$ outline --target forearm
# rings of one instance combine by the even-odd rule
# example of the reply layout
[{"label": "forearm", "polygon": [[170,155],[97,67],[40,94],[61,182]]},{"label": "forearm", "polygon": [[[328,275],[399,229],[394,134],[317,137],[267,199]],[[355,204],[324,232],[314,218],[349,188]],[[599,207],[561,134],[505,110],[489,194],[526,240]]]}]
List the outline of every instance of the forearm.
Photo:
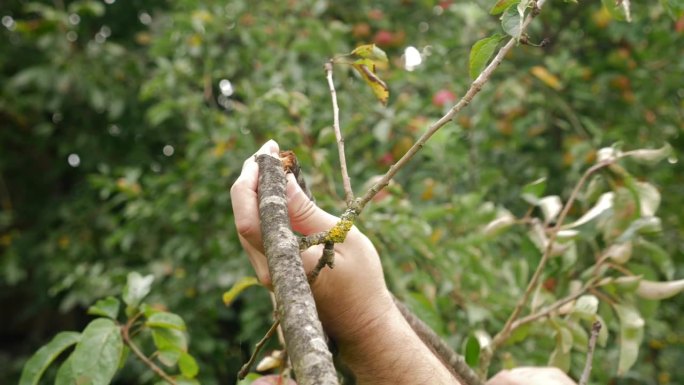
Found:
[{"label": "forearm", "polygon": [[441,362],[418,337],[393,303],[389,310],[380,318],[372,321],[360,332],[358,337],[352,341],[340,343],[340,351],[342,359],[349,367],[357,378],[357,384],[434,384],[453,385],[458,383],[448,370]]}]

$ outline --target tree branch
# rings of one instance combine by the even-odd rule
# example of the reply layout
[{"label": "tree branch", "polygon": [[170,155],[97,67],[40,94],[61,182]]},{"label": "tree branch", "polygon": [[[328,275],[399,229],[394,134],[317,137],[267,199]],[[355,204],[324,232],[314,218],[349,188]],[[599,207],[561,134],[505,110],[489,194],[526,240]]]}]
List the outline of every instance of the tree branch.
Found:
[{"label": "tree branch", "polygon": [[495,351],[500,346],[509,338],[513,329],[513,325],[522,311],[522,309],[537,285],[545,266],[551,255],[558,233],[562,226],[564,221],[580,191],[590,176],[599,170],[615,162],[615,159],[609,159],[600,162],[594,165],[585,172],[575,186],[561,212],[550,234],[548,242],[534,273],[527,286],[523,295],[518,301],[513,311],[509,317],[501,331],[495,335],[488,349],[485,350],[481,356],[480,365],[481,374],[484,374]]},{"label": "tree branch", "polygon": [[332,360],[332,356],[327,347],[321,324],[318,318],[315,303],[304,270],[299,252],[298,241],[291,229],[285,195],[286,180],[282,162],[269,155],[259,155],[256,159],[259,168],[258,191],[259,212],[265,252],[278,306],[277,311],[299,385],[330,384],[338,384],[336,372]]},{"label": "tree branch", "polygon": [[345,193],[345,200],[348,207],[352,204],[354,197],[350,179],[348,174],[345,154],[344,149],[344,140],[341,131],[339,120],[339,110],[335,88],[333,80],[333,64],[332,60],[325,64],[325,70],[331,96],[333,112],[333,127],[336,138],[343,184]]},{"label": "tree branch", "polygon": [[595,321],[592,326],[590,339],[588,345],[587,358],[584,369],[579,381],[579,385],[587,385],[591,371],[592,367],[592,362],[598,335],[601,329],[601,322]]},{"label": "tree branch", "polygon": [[400,301],[393,295],[392,296],[395,304],[401,313],[414,331],[428,348],[430,348],[433,352],[451,372],[461,385],[482,385],[482,382],[474,372],[467,364],[462,356],[454,352],[444,341],[441,337],[437,335],[434,331],[412,312]]},{"label": "tree branch", "polygon": [[[423,134],[401,158],[394,164],[390,168],[364,195],[356,200],[351,208],[356,211],[357,215],[361,212],[367,203],[380,191],[389,184],[389,182],[423,147],[428,140],[432,136],[441,128],[453,119],[455,115],[468,105],[469,105],[475,96],[489,80],[491,76],[504,59],[507,54],[517,43],[517,38],[511,38],[498,52],[494,58],[473,82],[464,95],[444,116],[429,126]],[[539,0],[523,23],[520,34],[523,35],[531,22],[538,14],[544,1]]]}]

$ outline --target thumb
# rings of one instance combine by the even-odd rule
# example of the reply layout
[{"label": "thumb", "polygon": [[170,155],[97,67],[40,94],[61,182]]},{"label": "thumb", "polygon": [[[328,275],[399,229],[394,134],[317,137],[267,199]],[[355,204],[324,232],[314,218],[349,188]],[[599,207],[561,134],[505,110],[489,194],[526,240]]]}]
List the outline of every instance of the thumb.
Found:
[{"label": "thumb", "polygon": [[306,195],[296,181],[295,176],[291,173],[287,175],[287,183],[286,192],[288,204],[288,209],[293,230],[305,235],[309,235],[315,233],[329,230],[338,222],[339,218],[321,209],[311,200]]}]

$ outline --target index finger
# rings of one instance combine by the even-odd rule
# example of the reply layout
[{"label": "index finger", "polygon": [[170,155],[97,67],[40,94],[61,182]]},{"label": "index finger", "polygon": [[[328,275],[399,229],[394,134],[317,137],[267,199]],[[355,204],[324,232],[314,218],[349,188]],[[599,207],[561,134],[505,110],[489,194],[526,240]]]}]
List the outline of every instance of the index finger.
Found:
[{"label": "index finger", "polygon": [[258,166],[255,160],[256,155],[266,154],[277,156],[279,149],[278,145],[274,140],[269,140],[252,156],[245,161],[240,175],[231,188],[231,201],[237,229],[239,234],[243,236],[251,244],[261,248],[261,244],[260,223],[258,213],[257,191],[258,181]]}]

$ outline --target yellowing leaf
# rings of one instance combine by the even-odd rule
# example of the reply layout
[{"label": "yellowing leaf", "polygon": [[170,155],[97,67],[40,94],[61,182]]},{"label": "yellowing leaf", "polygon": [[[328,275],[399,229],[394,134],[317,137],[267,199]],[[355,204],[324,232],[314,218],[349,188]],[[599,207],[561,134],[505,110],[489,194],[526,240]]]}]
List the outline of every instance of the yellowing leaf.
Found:
[{"label": "yellowing leaf", "polygon": [[369,44],[365,45],[361,45],[354,49],[351,53],[363,59],[368,59],[374,62],[386,63],[388,62],[388,58],[385,52],[374,44]]},{"label": "yellowing leaf", "polygon": [[539,66],[534,66],[531,70],[532,74],[539,79],[548,86],[558,91],[562,89],[563,87],[559,79],[554,75],[548,71],[545,67]]},{"label": "yellowing leaf", "polygon": [[235,299],[239,294],[247,288],[259,284],[258,280],[254,277],[243,277],[235,283],[231,289],[223,294],[223,301],[226,306],[230,306],[230,305]]},{"label": "yellowing leaf", "polygon": [[368,66],[368,60],[363,60],[363,59],[353,63],[352,66],[362,77],[371,88],[376,97],[382,104],[386,105],[389,97],[389,90],[385,82],[376,75],[374,66]]}]

